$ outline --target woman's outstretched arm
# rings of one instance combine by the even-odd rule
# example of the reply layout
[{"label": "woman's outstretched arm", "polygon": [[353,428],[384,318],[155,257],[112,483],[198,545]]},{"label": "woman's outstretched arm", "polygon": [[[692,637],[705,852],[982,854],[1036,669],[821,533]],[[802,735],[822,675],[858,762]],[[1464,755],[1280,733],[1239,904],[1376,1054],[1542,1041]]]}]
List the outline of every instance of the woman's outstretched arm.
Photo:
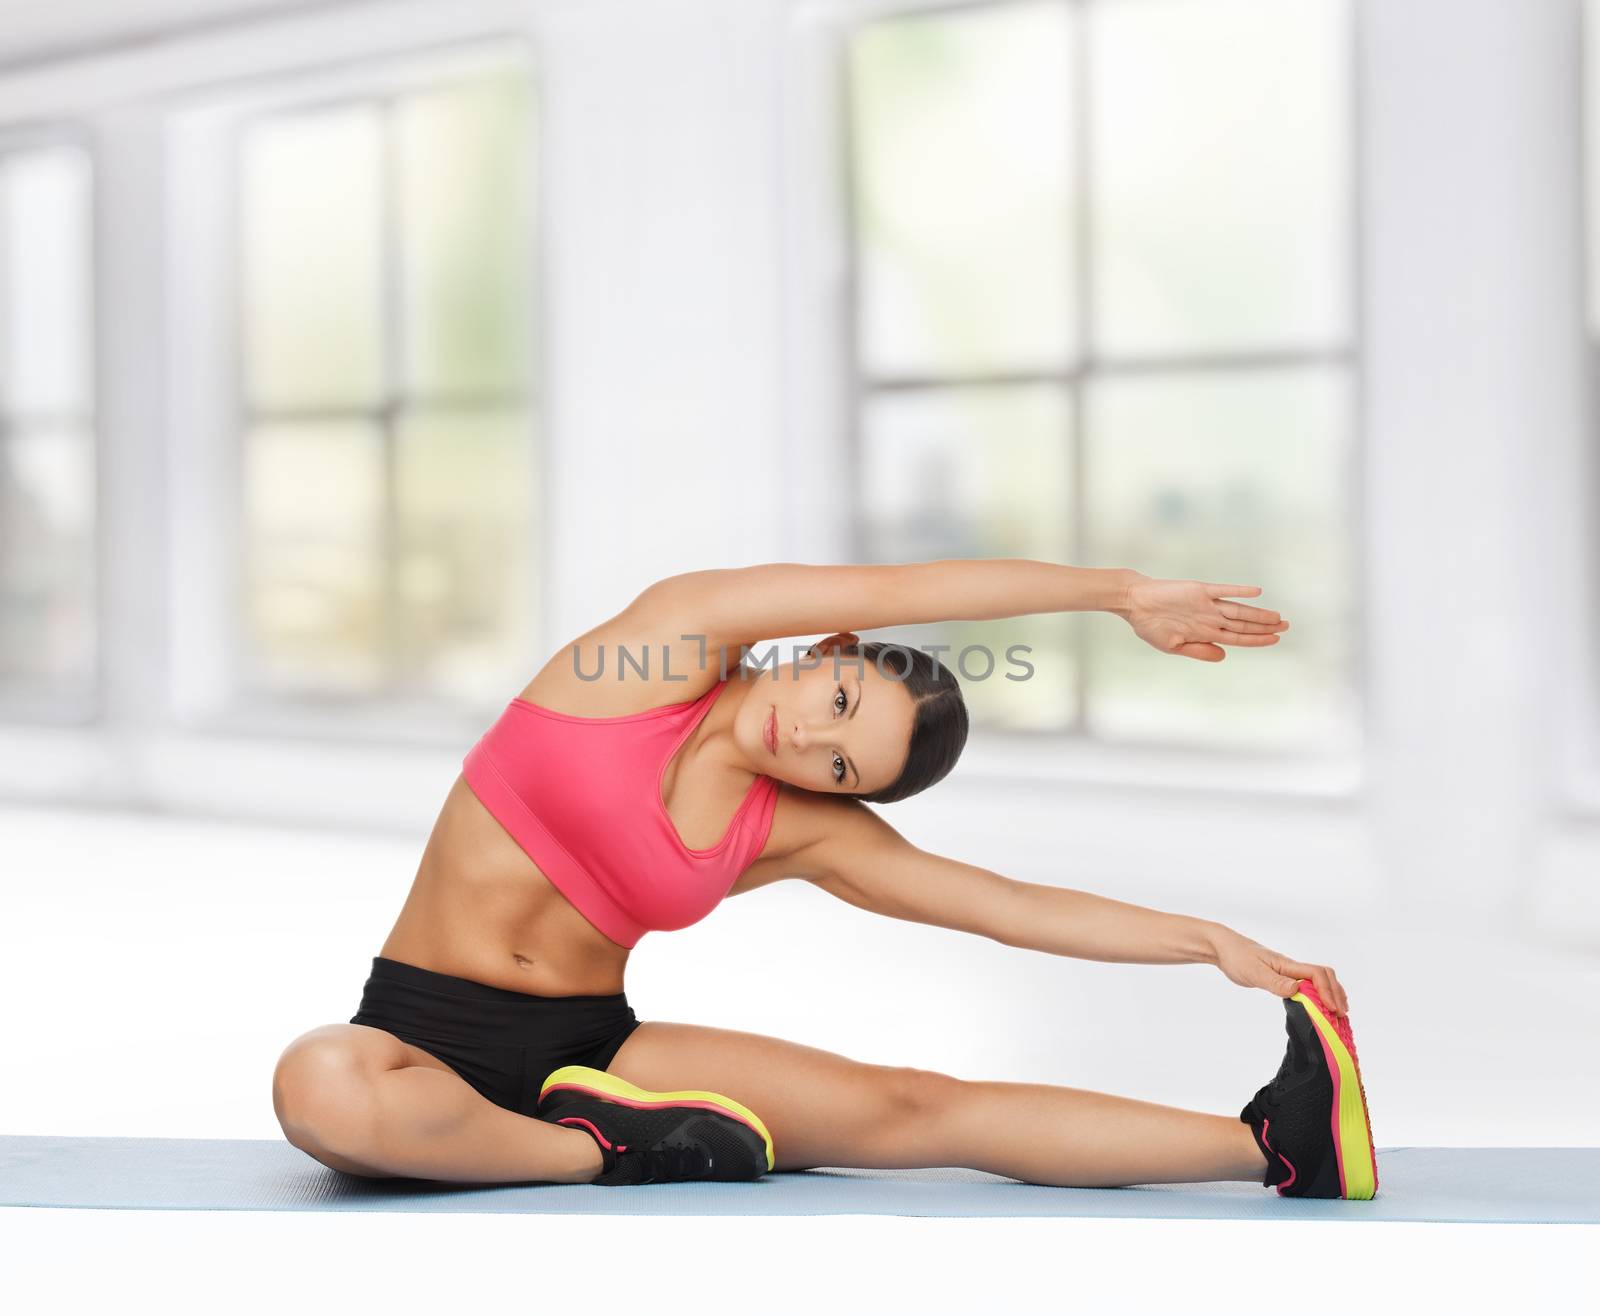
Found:
[{"label": "woman's outstretched arm", "polygon": [[1216,922],[1156,910],[1077,890],[1021,881],[915,847],[874,811],[857,801],[833,799],[816,807],[828,809],[830,826],[790,861],[790,870],[852,905],[891,917],[970,932],[1010,946],[1094,961],[1157,964],[1210,963],[1238,985],[1263,989],[1281,997],[1292,995],[1301,977],[1311,979],[1335,1013],[1347,1012],[1346,995],[1331,967],[1294,960]]},{"label": "woman's outstretched arm", "polygon": [[640,601],[662,604],[665,613],[700,628],[712,644],[736,645],[765,639],[953,620],[986,620],[1069,611],[1106,611],[1122,617],[1152,646],[1209,662],[1222,659],[1220,644],[1269,644],[1286,625],[1276,612],[1222,600],[1225,595],[1259,595],[1259,586],[1154,579],[1127,568],[1084,568],[1029,559],[942,559],[906,564],[821,565],[778,563],[691,572],[663,579],[640,596]]},{"label": "woman's outstretched arm", "polygon": [[900,564],[819,565],[785,562],[691,572],[668,578],[654,588],[691,602],[711,626],[750,629],[756,638],[828,633],[846,626],[853,630],[950,620],[984,620],[1063,611],[1118,611],[1125,607],[1126,590],[1136,573],[1122,568],[1082,568],[1029,559],[948,559]]}]

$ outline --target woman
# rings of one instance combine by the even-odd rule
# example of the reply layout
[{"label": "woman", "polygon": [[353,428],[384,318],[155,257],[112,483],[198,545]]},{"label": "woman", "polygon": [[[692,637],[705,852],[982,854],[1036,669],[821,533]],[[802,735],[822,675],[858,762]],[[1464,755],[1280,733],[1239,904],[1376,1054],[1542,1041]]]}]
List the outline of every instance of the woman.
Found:
[{"label": "woman", "polygon": [[[1298,962],[1219,924],[1023,881],[918,849],[869,807],[922,791],[948,774],[966,741],[967,715],[954,673],[918,650],[860,644],[853,632],[834,633],[795,662],[749,670],[737,658],[762,638],[824,633],[841,618],[864,628],[1078,610],[1112,611],[1162,652],[1215,663],[1229,646],[1270,646],[1289,625],[1274,612],[1228,600],[1260,588],[1147,578],[1140,573],[1001,559],[856,566],[762,565],[664,578],[548,662],[467,755],[426,845],[414,884],[350,1022],[316,1028],[288,1045],[274,1073],[274,1106],[289,1141],[328,1166],[354,1174],[476,1182],[632,1183],[691,1178],[734,1179],[809,1167],[971,1167],[1039,1184],[1089,1186],[1212,1180],[1256,1180],[1290,1195],[1371,1197],[1377,1177],[1343,989],[1331,968]],[[747,1032],[636,1019],[622,989],[629,950],[646,931],[682,927],[706,915],[720,898],[797,877],[864,909],[1068,956],[1118,962],[1215,964],[1232,982],[1285,996],[1289,1044],[1282,1067],[1235,1119],[1049,1085],[964,1080],[920,1069],[872,1064]]]}]

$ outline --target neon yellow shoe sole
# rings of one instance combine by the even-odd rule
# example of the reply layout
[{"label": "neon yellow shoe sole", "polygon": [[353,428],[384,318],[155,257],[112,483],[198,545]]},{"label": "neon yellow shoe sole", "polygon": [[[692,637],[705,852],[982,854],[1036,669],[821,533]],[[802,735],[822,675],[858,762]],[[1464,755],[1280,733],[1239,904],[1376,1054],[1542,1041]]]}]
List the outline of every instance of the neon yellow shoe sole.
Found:
[{"label": "neon yellow shoe sole", "polygon": [[1304,1007],[1317,1032],[1336,1089],[1331,1119],[1342,1197],[1353,1200],[1369,1200],[1375,1195],[1378,1179],[1368,1111],[1350,1026],[1346,1018],[1330,1017],[1311,981],[1302,979],[1299,990],[1290,998]]}]

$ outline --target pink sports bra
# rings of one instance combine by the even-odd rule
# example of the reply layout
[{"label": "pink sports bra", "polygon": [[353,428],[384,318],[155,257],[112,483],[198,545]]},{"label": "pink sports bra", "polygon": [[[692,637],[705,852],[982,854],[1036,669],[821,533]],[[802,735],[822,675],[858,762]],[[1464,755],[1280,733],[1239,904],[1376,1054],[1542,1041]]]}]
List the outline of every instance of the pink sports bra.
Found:
[{"label": "pink sports bra", "polygon": [[701,920],[720,902],[740,874],[758,857],[769,835],[779,783],[765,774],[754,781],[720,842],[706,850],[690,849],[681,839],[662,801],[661,784],[668,762],[712,707],[731,677],[722,679],[697,699],[620,716],[584,717],[560,713],[516,697],[464,757],[463,775],[475,795],[582,915],[614,942],[631,948],[646,931],[680,929]]}]

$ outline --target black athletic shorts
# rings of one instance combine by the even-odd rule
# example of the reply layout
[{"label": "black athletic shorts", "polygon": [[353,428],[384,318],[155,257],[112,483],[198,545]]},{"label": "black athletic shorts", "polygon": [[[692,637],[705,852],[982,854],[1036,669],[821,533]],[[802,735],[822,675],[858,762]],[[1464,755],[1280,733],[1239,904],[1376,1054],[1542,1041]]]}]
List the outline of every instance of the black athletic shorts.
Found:
[{"label": "black athletic shorts", "polygon": [[382,1029],[440,1059],[493,1103],[524,1115],[532,1115],[545,1077],[560,1066],[578,1064],[604,1070],[639,1022],[623,993],[549,997],[522,993],[432,971],[386,958],[375,956],[358,1011],[348,1022]]}]

